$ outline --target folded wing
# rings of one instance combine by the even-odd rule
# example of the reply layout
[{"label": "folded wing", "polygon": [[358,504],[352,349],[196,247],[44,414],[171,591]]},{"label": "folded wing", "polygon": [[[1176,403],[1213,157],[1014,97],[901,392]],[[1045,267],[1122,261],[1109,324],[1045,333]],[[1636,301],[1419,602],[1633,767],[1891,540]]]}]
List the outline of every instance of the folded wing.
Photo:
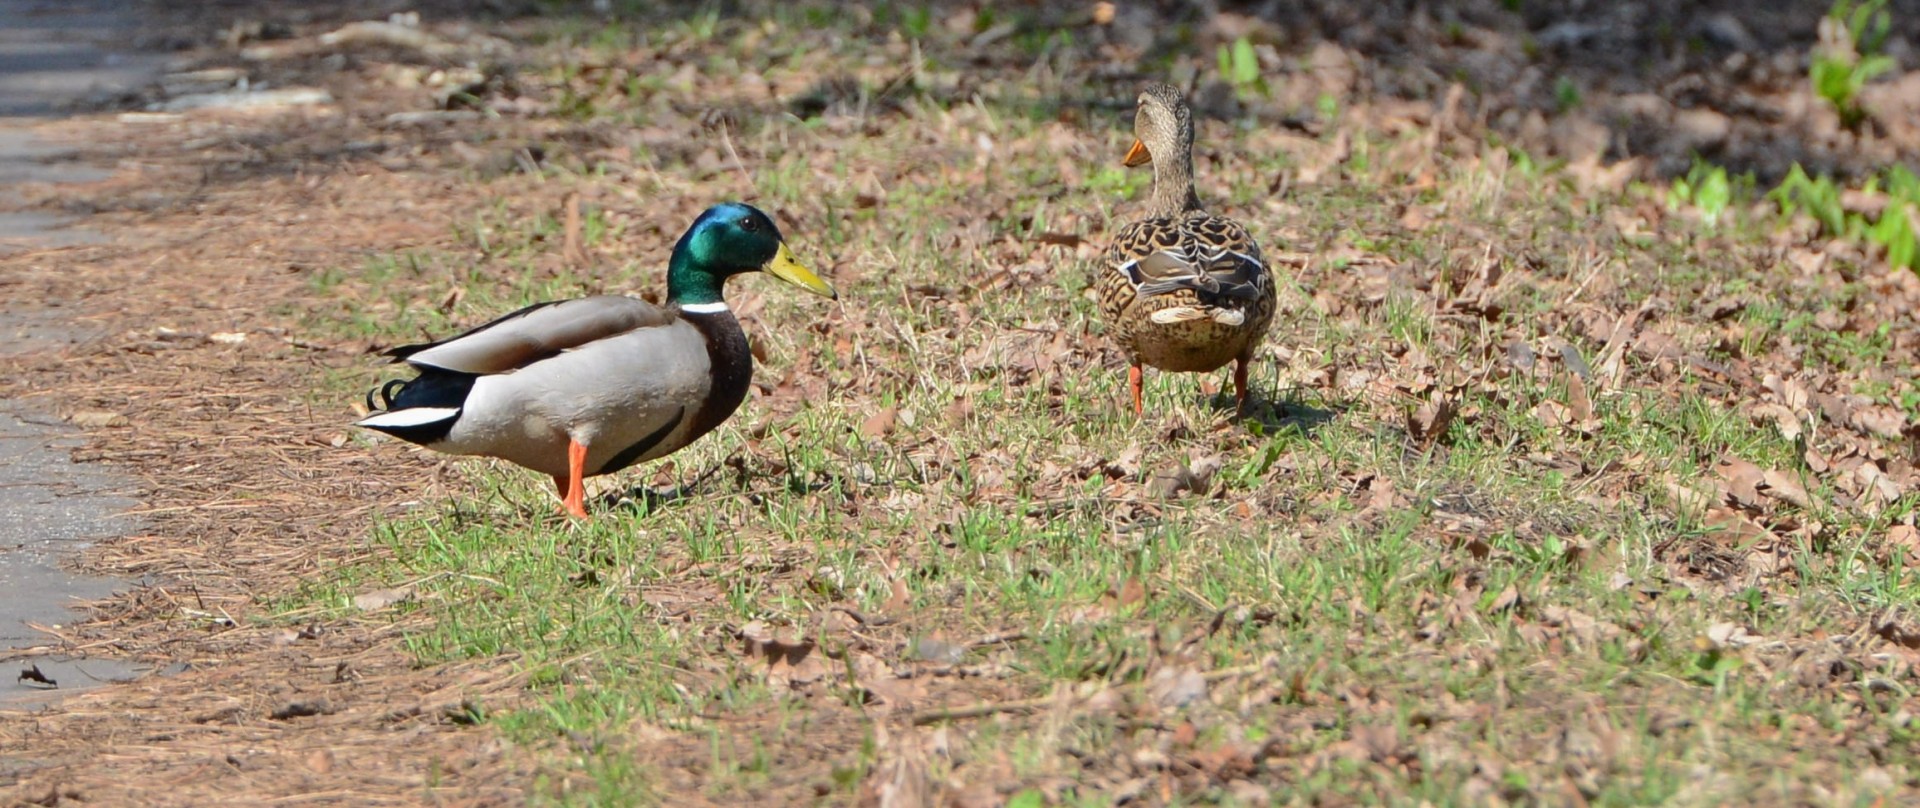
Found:
[{"label": "folded wing", "polygon": [[1182,219],[1157,219],[1137,223],[1141,232],[1123,234],[1132,244],[1127,260],[1115,267],[1142,298],[1191,289],[1207,305],[1260,299],[1267,276],[1256,245],[1240,226],[1219,217],[1201,216]]},{"label": "folded wing", "polygon": [[675,318],[673,312],[632,297],[607,295],[536,304],[505,315],[447,340],[399,347],[388,351],[387,355],[412,365],[480,375],[508,372],[590,343],[640,329],[670,324]]}]

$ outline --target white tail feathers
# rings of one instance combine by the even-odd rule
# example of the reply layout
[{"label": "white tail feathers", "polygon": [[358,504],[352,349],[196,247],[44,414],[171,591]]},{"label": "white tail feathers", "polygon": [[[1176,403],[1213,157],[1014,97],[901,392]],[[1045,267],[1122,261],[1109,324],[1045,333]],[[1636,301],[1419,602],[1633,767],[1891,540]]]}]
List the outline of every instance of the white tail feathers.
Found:
[{"label": "white tail feathers", "polygon": [[1208,307],[1179,306],[1156,310],[1148,316],[1152,322],[1165,325],[1207,319],[1226,326],[1240,326],[1246,321],[1246,312],[1236,309]]},{"label": "white tail feathers", "polygon": [[1172,324],[1197,320],[1206,319],[1210,316],[1205,310],[1195,307],[1181,306],[1155,310],[1151,313],[1149,318],[1152,322],[1160,324]]},{"label": "white tail feathers", "polygon": [[402,428],[415,427],[450,420],[458,416],[461,410],[455,408],[432,407],[414,407],[376,414],[356,422],[358,426],[377,429],[384,428]]}]

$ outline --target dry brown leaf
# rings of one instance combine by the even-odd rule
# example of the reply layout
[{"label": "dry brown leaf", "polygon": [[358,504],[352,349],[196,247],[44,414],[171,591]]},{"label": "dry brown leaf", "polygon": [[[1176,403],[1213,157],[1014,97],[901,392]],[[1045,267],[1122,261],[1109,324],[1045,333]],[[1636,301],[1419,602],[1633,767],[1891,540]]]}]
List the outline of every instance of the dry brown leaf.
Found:
[{"label": "dry brown leaf", "polygon": [[1353,740],[1365,751],[1369,758],[1376,762],[1389,762],[1400,756],[1403,742],[1398,725],[1391,723],[1362,724],[1352,729]]},{"label": "dry brown leaf", "polygon": [[1788,406],[1779,403],[1765,402],[1756,405],[1749,410],[1750,416],[1756,423],[1771,422],[1783,438],[1789,441],[1798,441],[1804,430],[1803,421]]},{"label": "dry brown leaf", "polygon": [[1752,634],[1743,626],[1735,623],[1722,621],[1711,625],[1702,639],[1707,649],[1730,649],[1761,642],[1762,638]]},{"label": "dry brown leaf", "polygon": [[1148,591],[1138,577],[1130,577],[1109,587],[1096,603],[1071,611],[1068,616],[1069,623],[1080,623],[1101,621],[1126,613],[1146,599]]},{"label": "dry brown leaf", "polygon": [[1720,499],[1717,491],[1710,492],[1697,485],[1690,485],[1682,482],[1677,478],[1670,475],[1664,481],[1665,488],[1679,510],[1686,512],[1698,513],[1707,509]]},{"label": "dry brown leaf", "polygon": [[1522,605],[1525,600],[1515,584],[1510,584],[1499,593],[1488,606],[1488,612],[1496,614],[1512,610]]},{"label": "dry brown leaf", "polygon": [[1188,668],[1168,666],[1157,670],[1147,686],[1154,703],[1165,709],[1178,709],[1206,697],[1209,686],[1204,676],[1197,671]]},{"label": "dry brown leaf", "polygon": [[1187,492],[1203,497],[1208,491],[1211,479],[1223,465],[1220,455],[1210,455],[1182,464],[1178,464],[1155,473],[1148,485],[1149,493],[1158,498],[1171,498]]},{"label": "dry brown leaf", "polygon": [[1788,570],[1788,559],[1784,556],[1785,543],[1780,536],[1765,526],[1742,514],[1727,508],[1716,507],[1709,510],[1703,517],[1704,524],[1717,529],[1716,541],[1723,547],[1742,553],[1748,570],[1763,576],[1776,575]]},{"label": "dry brown leaf", "polygon": [[1594,431],[1598,426],[1586,382],[1577,373],[1568,376],[1568,399],[1567,404],[1572,421],[1584,431]]},{"label": "dry brown leaf", "polygon": [[1644,329],[1634,339],[1631,350],[1645,359],[1656,361],[1676,361],[1686,356],[1683,347],[1671,336],[1660,331],[1652,329]]},{"label": "dry brown leaf", "polygon": [[1864,462],[1853,470],[1860,483],[1867,502],[1861,503],[1873,512],[1877,512],[1880,506],[1895,502],[1905,493],[1904,488],[1881,470],[1879,466],[1872,462]]},{"label": "dry brown leaf", "polygon": [[973,410],[970,399],[963,395],[955,398],[945,409],[945,416],[949,425],[956,427],[964,426],[970,418]]},{"label": "dry brown leaf", "polygon": [[910,643],[910,655],[914,660],[952,665],[957,664],[965,659],[967,651],[966,646],[948,641],[937,635],[928,635],[913,639]]},{"label": "dry brown leaf", "polygon": [[868,438],[879,438],[885,436],[893,430],[898,419],[898,408],[890,406],[881,409],[864,419],[860,428],[861,435]]},{"label": "dry brown leaf", "polygon": [[1619,194],[1629,181],[1638,175],[1645,162],[1642,158],[1634,157],[1607,164],[1602,162],[1598,152],[1590,152],[1569,163],[1565,170],[1574,179],[1577,186],[1587,193]]},{"label": "dry brown leaf", "polygon": [[861,653],[853,655],[851,667],[856,683],[874,697],[887,710],[909,710],[926,695],[926,677],[901,678],[885,661],[871,654]]},{"label": "dry brown leaf", "polygon": [[1891,440],[1898,440],[1904,437],[1908,420],[1902,411],[1881,404],[1853,407],[1850,425],[1862,432]]},{"label": "dry brown leaf", "polygon": [[583,228],[580,207],[580,197],[578,191],[569,191],[563,200],[563,243],[561,252],[563,259],[569,266],[578,267],[585,263],[582,232]]},{"label": "dry brown leaf", "polygon": [[1876,629],[1875,633],[1883,639],[1910,650],[1920,650],[1920,630],[1911,629],[1896,622],[1890,621],[1883,624]]},{"label": "dry brown leaf", "polygon": [[1454,396],[1437,394],[1408,415],[1407,430],[1422,451],[1429,450],[1445,436],[1447,430],[1459,412],[1459,399]]},{"label": "dry brown leaf", "polygon": [[813,641],[803,637],[790,641],[778,639],[771,627],[761,621],[753,621],[739,628],[736,635],[743,643],[745,655],[756,662],[765,664],[769,684],[798,690],[828,674],[829,668]]},{"label": "dry brown leaf", "polygon": [[1812,504],[1809,494],[1797,480],[1778,470],[1767,470],[1762,477],[1765,485],[1764,493],[1774,498],[1786,501],[1801,508],[1809,508]]},{"label": "dry brown leaf", "polygon": [[1745,508],[1757,510],[1763,504],[1757,487],[1765,482],[1765,473],[1756,465],[1732,455],[1725,455],[1715,467],[1714,472],[1725,481],[1727,492],[1735,503]]},{"label": "dry brown leaf", "polygon": [[1885,542],[1891,546],[1903,548],[1910,558],[1920,552],[1920,530],[1913,525],[1897,524],[1889,528],[1885,536]]},{"label": "dry brown leaf", "polygon": [[1796,414],[1806,413],[1812,397],[1805,387],[1791,378],[1785,378],[1772,374],[1766,374],[1762,380],[1762,386],[1774,395],[1777,402]]},{"label": "dry brown leaf", "polygon": [[1550,429],[1557,429],[1568,425],[1572,422],[1573,418],[1570,408],[1566,405],[1550,399],[1546,399],[1539,402],[1534,409],[1534,416],[1540,421],[1542,425]]},{"label": "dry brown leaf", "polygon": [[352,600],[354,607],[364,611],[377,611],[410,600],[414,597],[415,591],[411,586],[374,590],[357,595]]},{"label": "dry brown leaf", "polygon": [[1611,622],[1598,619],[1578,610],[1561,606],[1549,606],[1542,610],[1542,616],[1547,623],[1560,628],[1573,635],[1576,640],[1589,645],[1598,640],[1610,639],[1622,633],[1620,627]]},{"label": "dry brown leaf", "polygon": [[131,422],[124,414],[108,411],[84,410],[76,412],[69,416],[68,421],[76,426],[89,429],[119,427],[127,426]]},{"label": "dry brown leaf", "polygon": [[1391,479],[1371,474],[1362,477],[1355,482],[1354,489],[1356,495],[1364,495],[1366,504],[1362,506],[1361,513],[1390,512],[1404,508],[1408,503],[1407,499],[1397,491],[1397,487]]},{"label": "dry brown leaf", "polygon": [[1409,204],[1404,206],[1399,222],[1400,226],[1409,231],[1417,233],[1426,229],[1433,220],[1429,207],[1425,205]]},{"label": "dry brown leaf", "polygon": [[331,773],[334,765],[334,757],[331,751],[326,749],[316,749],[307,756],[306,763],[307,768],[315,774],[324,775]]},{"label": "dry brown leaf", "polygon": [[879,609],[883,612],[894,613],[905,610],[912,604],[912,594],[904,578],[896,577],[889,581],[890,594],[888,598]]}]

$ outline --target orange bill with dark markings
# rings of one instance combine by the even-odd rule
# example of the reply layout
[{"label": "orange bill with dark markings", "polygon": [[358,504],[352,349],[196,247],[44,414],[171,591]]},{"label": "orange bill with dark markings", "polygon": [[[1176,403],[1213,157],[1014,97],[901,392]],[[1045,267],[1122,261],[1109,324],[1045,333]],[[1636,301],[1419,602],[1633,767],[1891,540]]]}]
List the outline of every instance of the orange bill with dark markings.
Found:
[{"label": "orange bill with dark markings", "polygon": [[1136,139],[1123,158],[1123,165],[1130,167],[1135,167],[1149,163],[1152,159],[1151,154],[1142,142]]}]

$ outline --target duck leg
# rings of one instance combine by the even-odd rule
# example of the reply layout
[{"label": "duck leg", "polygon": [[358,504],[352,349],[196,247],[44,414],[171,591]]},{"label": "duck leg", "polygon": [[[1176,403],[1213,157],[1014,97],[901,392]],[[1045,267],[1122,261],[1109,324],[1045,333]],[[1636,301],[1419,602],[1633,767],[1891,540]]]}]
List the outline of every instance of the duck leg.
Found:
[{"label": "duck leg", "polygon": [[1235,387],[1236,403],[1236,415],[1245,415],[1248,394],[1248,368],[1251,357],[1250,351],[1236,358],[1233,375]]},{"label": "duck leg", "polygon": [[1138,416],[1143,414],[1143,373],[1142,366],[1136,362],[1130,366],[1129,375],[1129,381],[1132,403]]},{"label": "duck leg", "polygon": [[560,477],[555,477],[556,486],[562,488],[562,506],[566,512],[577,518],[586,519],[588,515],[584,507],[584,469],[587,452],[587,447],[576,440],[570,438],[568,448],[569,474],[564,484]]}]

